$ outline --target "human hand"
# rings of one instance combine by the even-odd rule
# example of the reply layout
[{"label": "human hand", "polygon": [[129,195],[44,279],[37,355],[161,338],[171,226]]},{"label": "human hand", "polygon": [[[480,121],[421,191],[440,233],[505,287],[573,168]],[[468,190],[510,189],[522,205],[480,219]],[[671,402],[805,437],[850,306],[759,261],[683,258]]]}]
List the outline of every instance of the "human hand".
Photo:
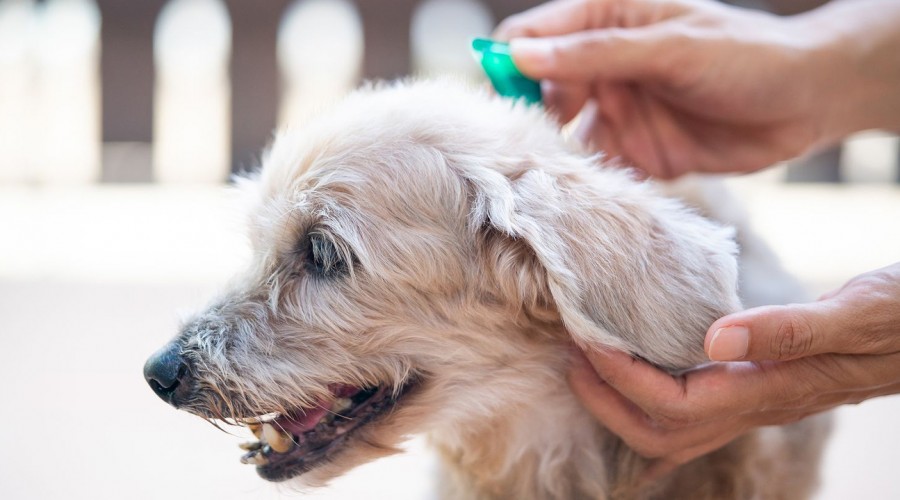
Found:
[{"label": "human hand", "polygon": [[[495,38],[511,41],[512,55],[523,74],[545,80],[544,98],[548,108],[565,124],[583,110],[576,136],[588,144],[660,178],[673,178],[689,171],[718,172],[746,172],[756,170],[834,141],[857,129],[885,125],[871,116],[872,123],[857,123],[852,114],[868,108],[859,103],[888,92],[853,80],[861,67],[867,67],[851,48],[845,32],[857,24],[875,39],[872,22],[850,23],[854,17],[879,15],[900,21],[900,9],[882,0],[887,9],[874,9],[870,6],[838,6],[823,14],[782,17],[701,0],[556,0],[509,18],[496,29]],[[888,22],[885,46],[897,48],[896,30]],[[898,64],[881,55],[868,66],[892,68]],[[847,25],[839,30],[832,25],[837,17]],[[900,103],[900,95],[895,89],[891,107]],[[893,74],[880,79],[895,83],[898,78]],[[866,93],[866,98],[856,99],[857,93]]]},{"label": "human hand", "polygon": [[669,472],[679,465],[718,449],[750,429],[761,426],[786,424],[843,404],[854,404],[878,396],[900,393],[900,263],[856,277],[840,288],[809,304],[759,307],[730,315],[715,322],[708,331],[704,350],[715,362],[674,377],[622,352],[592,351],[578,356],[569,376],[570,385],[585,407],[601,422],[640,455],[656,460],[647,473],[652,478]]}]

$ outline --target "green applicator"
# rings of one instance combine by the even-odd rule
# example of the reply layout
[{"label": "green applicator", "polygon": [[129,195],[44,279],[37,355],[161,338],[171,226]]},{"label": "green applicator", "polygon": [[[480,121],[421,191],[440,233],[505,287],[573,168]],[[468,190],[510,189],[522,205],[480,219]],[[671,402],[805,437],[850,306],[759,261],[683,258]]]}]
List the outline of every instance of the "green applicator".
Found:
[{"label": "green applicator", "polygon": [[540,83],[524,76],[516,67],[511,56],[508,43],[481,38],[477,38],[472,41],[473,54],[480,63],[498,94],[505,97],[524,100],[527,104],[541,104],[541,94]]}]

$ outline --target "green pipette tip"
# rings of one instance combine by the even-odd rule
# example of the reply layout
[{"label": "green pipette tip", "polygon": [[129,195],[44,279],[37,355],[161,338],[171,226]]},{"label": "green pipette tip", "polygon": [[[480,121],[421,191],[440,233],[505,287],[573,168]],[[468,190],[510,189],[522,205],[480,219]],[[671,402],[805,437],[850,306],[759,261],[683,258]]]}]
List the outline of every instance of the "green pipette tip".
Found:
[{"label": "green pipette tip", "polygon": [[495,89],[499,95],[515,99],[521,99],[530,104],[541,104],[540,82],[525,77],[516,67],[511,56],[508,43],[481,38],[477,38],[472,41],[473,54],[480,63]]}]

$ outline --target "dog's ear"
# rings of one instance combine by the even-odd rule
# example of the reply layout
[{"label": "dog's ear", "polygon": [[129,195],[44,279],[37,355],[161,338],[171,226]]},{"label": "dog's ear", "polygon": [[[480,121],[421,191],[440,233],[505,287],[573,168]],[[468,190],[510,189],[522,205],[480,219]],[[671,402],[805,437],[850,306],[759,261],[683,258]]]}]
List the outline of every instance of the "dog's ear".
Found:
[{"label": "dog's ear", "polygon": [[703,339],[708,326],[720,317],[738,309],[736,248],[732,231],[708,221],[677,202],[654,194],[648,186],[632,181],[627,173],[614,169],[602,170],[585,164],[586,160],[570,158],[571,165],[519,170],[518,174],[504,175],[494,172],[475,180],[473,216],[482,233],[483,249],[494,279],[504,295],[516,294],[526,309],[554,308],[576,343],[584,347],[612,346],[642,357],[659,366],[674,370],[704,362]]}]

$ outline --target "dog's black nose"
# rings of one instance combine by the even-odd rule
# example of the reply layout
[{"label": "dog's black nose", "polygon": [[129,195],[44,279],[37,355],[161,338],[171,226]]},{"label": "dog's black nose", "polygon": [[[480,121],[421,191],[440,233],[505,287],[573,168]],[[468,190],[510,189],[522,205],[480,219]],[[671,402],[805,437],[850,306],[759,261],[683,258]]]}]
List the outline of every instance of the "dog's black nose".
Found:
[{"label": "dog's black nose", "polygon": [[144,377],[154,392],[166,402],[177,406],[177,397],[185,394],[187,374],[187,366],[181,354],[181,347],[176,343],[170,343],[152,355],[144,365]]}]

